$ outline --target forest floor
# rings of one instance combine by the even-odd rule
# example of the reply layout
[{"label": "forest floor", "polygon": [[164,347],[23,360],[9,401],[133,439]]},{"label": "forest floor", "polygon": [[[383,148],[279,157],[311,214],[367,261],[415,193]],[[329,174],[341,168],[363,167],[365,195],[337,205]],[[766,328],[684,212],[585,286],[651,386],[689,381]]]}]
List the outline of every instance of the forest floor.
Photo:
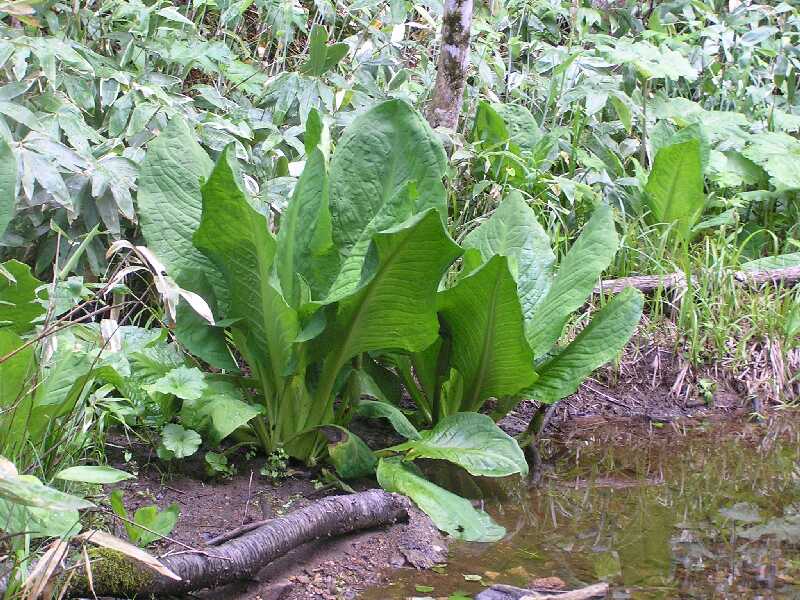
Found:
[{"label": "forest floor", "polygon": [[[752,400],[740,379],[717,368],[695,371],[669,350],[654,346],[640,351],[635,358],[600,370],[573,395],[561,402],[552,414],[543,437],[556,444],[575,438],[594,439],[594,433],[611,425],[658,435],[660,430],[685,427],[709,421],[749,419],[753,411]],[[238,461],[238,473],[225,479],[209,479],[197,476],[204,471],[200,462],[182,461],[180,471],[164,472],[149,446],[117,438],[117,453],[130,452],[139,468],[138,480],[121,484],[129,510],[154,503],[162,508],[174,502],[181,507],[180,519],[172,535],[157,547],[159,555],[194,548],[204,549],[208,539],[254,521],[275,517],[302,507],[336,490],[319,486],[317,472],[290,467],[286,477],[277,482],[260,475],[263,458]],[[447,543],[421,511],[413,510],[408,523],[307,544],[261,570],[256,580],[242,582],[198,595],[210,599],[237,598],[280,600],[355,598],[363,588],[387,583],[389,568],[427,568],[446,561]],[[536,407],[525,402],[500,423],[512,435],[525,429]],[[390,430],[372,422],[369,427],[357,432],[369,443],[392,437]],[[356,490],[374,486],[374,482],[364,480]],[[123,466],[131,469],[131,460]]]}]

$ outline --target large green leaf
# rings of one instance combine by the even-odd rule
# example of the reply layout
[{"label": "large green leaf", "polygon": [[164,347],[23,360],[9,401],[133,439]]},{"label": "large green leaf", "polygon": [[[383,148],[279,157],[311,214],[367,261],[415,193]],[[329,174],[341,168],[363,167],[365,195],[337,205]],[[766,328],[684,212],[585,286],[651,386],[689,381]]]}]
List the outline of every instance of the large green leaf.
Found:
[{"label": "large green leaf", "polygon": [[[226,341],[223,328],[219,326],[212,326],[189,305],[185,300],[181,299],[177,307],[177,311],[174,332],[180,343],[191,353],[216,368],[234,372],[238,368],[232,357]],[[205,300],[215,315],[219,314],[216,302],[216,295],[203,272],[195,270],[191,275],[192,285],[192,290]]]},{"label": "large green leaf", "polygon": [[88,501],[44,485],[39,480],[32,476],[18,475],[19,476],[0,477],[0,497],[18,505],[56,510],[76,510],[94,507],[94,504]]},{"label": "large green leaf", "polygon": [[232,147],[228,147],[223,153],[202,190],[203,208],[201,223],[194,237],[196,246],[210,257],[224,275],[230,297],[230,306],[227,317],[237,320],[233,326],[238,348],[261,380],[270,382],[273,389],[264,391],[270,394],[289,367],[293,342],[300,331],[297,316],[274,286],[270,278],[277,243],[269,230],[266,218],[250,205],[236,177]]},{"label": "large green leaf", "polygon": [[485,150],[494,150],[505,145],[509,142],[510,136],[505,120],[498,113],[492,105],[485,101],[479,101],[471,135],[474,142],[479,142],[483,146]]},{"label": "large green leaf", "polygon": [[462,252],[445,231],[438,211],[430,209],[397,227],[375,235],[368,260],[365,265],[362,282],[355,292],[329,307],[329,326],[316,342],[318,354],[327,355],[322,376],[322,393],[327,394],[332,388],[332,382],[346,361],[359,353],[387,349],[396,349],[411,352],[422,350],[432,344],[438,337],[439,325],[435,310],[436,291],[444,272]]},{"label": "large green leaf", "polygon": [[[224,307],[228,299],[221,276],[210,260],[193,245],[193,237],[200,224],[202,209],[201,182],[209,176],[214,164],[197,141],[197,136],[182,117],[174,117],[158,138],[150,142],[139,173],[137,199],[141,228],[148,246],[160,259],[169,273],[181,287],[201,293],[210,285],[215,299]],[[185,313],[193,312],[182,306],[182,316],[190,321],[181,325],[176,331],[178,338],[190,351],[219,366],[229,368],[233,366],[226,358],[224,334],[221,329],[212,327],[193,315],[186,317]],[[188,324],[192,326],[192,331],[187,329]]]},{"label": "large green leaf", "polygon": [[182,276],[181,271],[191,272],[198,270],[212,274],[208,279],[216,284],[220,276],[214,276],[215,268],[208,259],[193,245],[193,236],[200,223],[202,212],[201,180],[206,179],[212,171],[213,163],[197,141],[197,137],[183,118],[175,117],[158,137],[149,144],[139,175],[137,200],[142,231],[148,246],[159,258],[179,285],[192,289],[190,277]]},{"label": "large green leaf", "polygon": [[[0,410],[7,410],[18,399],[22,396],[25,389],[25,385],[31,373],[34,363],[33,346],[20,351],[0,364]],[[17,333],[9,328],[1,328],[0,333],[0,356],[5,356],[19,349],[24,343]]]},{"label": "large green leaf", "polygon": [[338,43],[327,46],[328,36],[327,32],[322,25],[315,25],[312,29],[309,38],[309,58],[300,67],[300,71],[319,78],[332,68],[345,56],[349,49],[348,43]]},{"label": "large green leaf", "polygon": [[510,141],[518,146],[521,150],[529,152],[534,152],[537,144],[542,137],[542,133],[539,125],[529,110],[524,106],[517,104],[512,104],[494,103],[491,106],[498,115],[502,118],[506,125],[508,132]]},{"label": "large green leaf", "polygon": [[800,266],[800,252],[797,252],[761,258],[752,260],[742,263],[741,268],[746,271],[757,271],[771,269],[793,268]]},{"label": "large green leaf", "polygon": [[694,81],[698,76],[698,71],[684,56],[666,45],[658,47],[647,41],[642,40],[634,42],[630,37],[613,40],[613,44],[599,44],[598,50],[609,57],[614,62],[633,65],[641,77],[648,79],[666,79],[674,81],[684,78],[689,81]]},{"label": "large green leaf", "polygon": [[675,224],[682,237],[687,238],[693,225],[697,222],[705,206],[705,200],[700,141],[696,138],[680,143],[674,144],[661,148],[657,153],[645,189],[652,218],[656,223]]},{"label": "large green leaf", "polygon": [[751,137],[749,146],[743,151],[744,156],[759,165],[769,174],[772,185],[779,191],[800,189],[800,172],[798,172],[797,165],[800,160],[800,142],[797,138],[782,132],[769,132],[765,131]]},{"label": "large green leaf", "polygon": [[386,402],[376,401],[362,400],[355,406],[355,413],[361,417],[370,418],[386,418],[392,425],[397,433],[408,439],[415,440],[420,439],[420,434],[403,413],[396,407]]},{"label": "large green leaf", "polygon": [[23,334],[33,329],[32,322],[45,313],[45,309],[36,298],[36,289],[43,284],[31,274],[30,266],[15,260],[11,260],[2,264],[7,273],[11,274],[16,281],[12,281],[0,275],[0,328],[10,327],[18,333]]},{"label": "large green leaf", "polygon": [[294,307],[300,304],[300,289],[298,277],[302,278],[310,288],[312,299],[318,300],[325,296],[339,269],[339,254],[333,246],[329,205],[327,162],[321,149],[315,148],[309,153],[303,172],[298,181],[288,206],[281,217],[277,240],[278,244],[276,260],[277,271],[284,296]]},{"label": "large green leaf", "polygon": [[4,139],[0,138],[0,238],[3,235],[14,213],[16,201],[17,169],[17,163],[15,155],[8,144]]},{"label": "large green leaf", "polygon": [[506,257],[494,256],[486,264],[451,288],[438,295],[437,310],[451,340],[451,364],[463,377],[464,398],[459,406],[451,407],[447,412],[477,411],[488,398],[511,395],[531,384],[535,377],[532,352],[525,338],[522,312],[517,294],[517,286],[509,270]]},{"label": "large green leaf", "polygon": [[374,475],[377,462],[375,455],[360,437],[341,427],[329,425],[321,428],[328,440],[328,451],[330,459],[338,475],[344,479],[355,479]]},{"label": "large green leaf", "polygon": [[[35,382],[29,380],[34,371],[35,363],[33,347],[31,345],[0,364],[0,439],[0,451],[9,451],[23,443],[26,435],[28,414],[30,409],[29,389]],[[20,348],[23,344],[23,340],[10,328],[0,328],[0,356],[4,356]]]},{"label": "large green leaf", "polygon": [[539,379],[526,391],[525,395],[542,403],[551,404],[575,392],[583,380],[593,371],[615,357],[629,340],[641,317],[643,305],[643,295],[633,288],[628,288],[616,296],[604,307],[594,315],[591,321],[576,338],[563,350],[538,366]]},{"label": "large green leaf", "polygon": [[142,547],[169,535],[176,525],[180,514],[180,508],[177,503],[173,503],[166,509],[160,512],[156,506],[147,506],[137,509],[133,517],[134,524],[126,523],[125,527],[131,541]]},{"label": "large green leaf", "polygon": [[181,366],[171,370],[153,383],[144,387],[150,393],[172,394],[184,400],[195,400],[201,397],[207,386],[202,371],[194,367]]},{"label": "large green leaf", "polygon": [[545,355],[558,340],[571,313],[579,308],[591,294],[594,286],[602,272],[611,263],[617,248],[618,240],[614,224],[612,211],[609,206],[603,205],[597,208],[581,234],[566,255],[560,265],[552,286],[536,309],[526,328],[526,335],[534,354],[537,359]]},{"label": "large green leaf", "polygon": [[53,510],[49,508],[39,508],[20,505],[0,498],[0,520],[3,524],[3,531],[10,534],[23,533],[28,534],[33,538],[56,537],[67,538],[78,533],[81,529],[80,516],[78,510]]},{"label": "large green leaf", "polygon": [[500,540],[505,534],[505,529],[494,522],[489,515],[482,511],[475,509],[469,501],[450,492],[427,480],[413,464],[403,462],[398,457],[379,460],[377,471],[378,482],[385,490],[403,494],[411,498],[418,507],[426,513],[437,527],[455,538],[468,541],[493,542]]},{"label": "large green leaf", "polygon": [[331,290],[331,297],[338,299],[358,286],[365,257],[374,234],[401,224],[414,214],[433,207],[446,216],[446,195],[442,180],[446,166],[446,156],[440,142],[423,117],[402,100],[390,100],[375,107],[356,118],[343,134],[333,155],[330,172],[330,207],[333,226],[333,240],[344,260],[342,268]]},{"label": "large green leaf", "polygon": [[[467,235],[462,244],[467,249],[473,248],[479,251],[480,262],[484,262],[496,255],[508,257],[508,266],[517,284],[519,298],[526,326],[531,320],[536,309],[552,285],[555,257],[551,249],[549,238],[536,219],[535,214],[523,199],[520,193],[515,191],[502,201],[491,217]],[[475,253],[467,252],[464,258],[465,270],[472,271],[477,265],[478,258]]]},{"label": "large green leaf", "polygon": [[81,465],[67,468],[59,471],[54,478],[66,481],[71,481],[104,485],[116,483],[128,479],[136,479],[134,475],[109,466],[101,465]]},{"label": "large green leaf", "polygon": [[45,537],[68,537],[77,533],[80,529],[79,508],[88,508],[94,505],[84,500],[44,485],[34,476],[0,472],[0,522],[4,531],[11,534],[24,533],[34,538]]},{"label": "large green leaf", "polygon": [[524,455],[517,442],[499,428],[489,416],[473,412],[464,412],[451,415],[441,420],[432,430],[424,432],[420,440],[412,440],[391,449],[397,451],[405,451],[409,460],[417,457],[445,460],[461,466],[471,474],[478,476],[501,477],[517,474],[528,474],[528,466]]},{"label": "large green leaf", "polygon": [[207,432],[210,440],[213,444],[217,444],[261,413],[257,406],[244,402],[241,391],[230,383],[222,381],[214,381],[213,379],[207,382],[207,387],[198,399],[184,402],[181,409],[181,419],[183,424],[193,429]]},{"label": "large green leaf", "polygon": [[34,391],[30,417],[28,424],[29,435],[34,440],[45,433],[55,419],[71,413],[82,394],[88,392],[88,384],[97,365],[95,355],[91,354],[76,340],[67,335],[59,335],[57,351],[46,364],[40,365],[42,376]]}]

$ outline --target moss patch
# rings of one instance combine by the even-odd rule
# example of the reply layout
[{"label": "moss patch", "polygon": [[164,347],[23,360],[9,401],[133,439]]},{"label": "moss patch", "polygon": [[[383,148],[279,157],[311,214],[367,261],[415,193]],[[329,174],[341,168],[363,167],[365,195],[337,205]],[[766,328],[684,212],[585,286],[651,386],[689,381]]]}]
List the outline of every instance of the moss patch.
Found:
[{"label": "moss patch", "polygon": [[[99,595],[124,597],[130,596],[149,588],[153,581],[153,574],[147,569],[118,551],[105,548],[93,548],[87,551],[91,562],[92,576],[95,590]],[[86,574],[85,567],[79,568],[79,572],[73,580],[71,587],[73,591],[90,592],[89,584]]]}]

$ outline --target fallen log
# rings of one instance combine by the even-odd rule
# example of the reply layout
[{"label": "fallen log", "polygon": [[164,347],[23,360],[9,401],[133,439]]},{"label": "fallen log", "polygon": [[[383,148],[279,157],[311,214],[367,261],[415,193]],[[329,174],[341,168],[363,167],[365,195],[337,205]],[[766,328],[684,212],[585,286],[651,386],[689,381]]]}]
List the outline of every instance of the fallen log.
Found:
[{"label": "fallen log", "polygon": [[549,591],[541,592],[534,590],[499,584],[494,585],[480,593],[476,596],[475,600],[589,600],[595,598],[606,598],[609,587],[605,582],[570,591]]},{"label": "fallen log", "polygon": [[[663,275],[645,276],[635,276],[617,279],[603,280],[594,290],[594,294],[616,294],[629,287],[633,287],[645,293],[651,293],[659,289],[680,289],[686,287],[686,277],[684,273],[677,272]],[[757,271],[734,271],[730,273],[735,282],[746,287],[757,287],[766,283],[794,285],[800,281],[800,267],[795,266]],[[697,276],[694,276],[693,281],[697,282]]]},{"label": "fallen log", "polygon": [[[103,548],[88,552],[91,557],[91,577],[84,575],[87,570],[81,562],[72,566],[80,574],[71,578],[67,597],[113,596],[118,598],[143,597],[150,595],[172,595],[221,586],[242,579],[251,578],[267,564],[303,544],[319,538],[341,535],[359,530],[388,525],[408,518],[407,501],[404,497],[375,489],[350,495],[325,498],[311,505],[265,523],[258,528],[217,546],[201,550],[193,550],[166,556],[160,560],[161,565],[181,579],[175,579],[158,572],[122,554]],[[0,597],[4,593],[5,585],[0,580]]]}]

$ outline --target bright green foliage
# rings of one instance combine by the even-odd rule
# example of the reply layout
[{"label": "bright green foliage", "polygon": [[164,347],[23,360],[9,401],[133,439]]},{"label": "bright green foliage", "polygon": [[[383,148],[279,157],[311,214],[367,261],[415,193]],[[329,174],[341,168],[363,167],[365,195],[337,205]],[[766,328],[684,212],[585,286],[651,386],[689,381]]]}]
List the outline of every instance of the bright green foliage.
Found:
[{"label": "bright green foliage", "polygon": [[433,429],[425,432],[420,440],[411,440],[405,443],[391,448],[393,451],[406,452],[406,459],[425,458],[447,460],[462,467],[471,474],[478,476],[501,477],[517,474],[525,475],[528,471],[528,466],[522,451],[515,440],[503,432],[489,416],[475,413],[457,413],[440,420]]},{"label": "bright green foliage", "polygon": [[[193,244],[193,236],[199,225],[202,211],[202,201],[200,191],[201,181],[209,176],[213,164],[185,120],[177,117],[172,119],[160,136],[150,144],[141,168],[137,198],[141,219],[142,232],[150,249],[157,255],[178,285],[204,295],[210,306],[214,307],[217,300],[226,301],[225,290],[221,283],[221,277],[210,262]],[[234,366],[227,352],[222,330],[210,326],[182,301],[179,306],[177,335],[183,344],[192,352],[217,367],[230,369]]]},{"label": "bright green foliage", "polygon": [[644,299],[641,293],[631,287],[619,294],[593,316],[592,320],[571,343],[559,352],[543,361],[537,368],[539,379],[525,392],[542,403],[551,404],[574,393],[582,381],[596,369],[614,358],[620,352],[620,342],[624,343],[631,337],[641,317]]},{"label": "bright green foliage", "polygon": [[322,430],[328,439],[328,452],[330,460],[340,477],[347,479],[354,479],[372,476],[376,470],[377,459],[368,446],[356,435],[343,428],[335,426],[324,426]]},{"label": "bright green foliage", "polygon": [[30,267],[15,260],[11,260],[2,265],[6,272],[14,277],[12,281],[0,274],[0,327],[10,327],[18,333],[23,334],[33,329],[33,321],[44,314],[45,310],[41,303],[37,300],[36,291],[43,283],[32,276]]},{"label": "bright green foliage", "polygon": [[[545,234],[537,222],[533,212],[517,193],[513,193],[501,203],[492,215],[465,238],[464,275],[454,286],[439,293],[437,304],[442,330],[441,338],[422,352],[413,354],[409,363],[397,358],[395,364],[419,409],[422,420],[436,423],[439,419],[457,412],[479,410],[490,397],[501,399],[493,416],[500,418],[523,397],[551,403],[570,394],[592,371],[614,357],[630,338],[643,310],[639,292],[629,292],[624,301],[613,302],[596,316],[598,323],[564,350],[555,388],[553,370],[543,386],[536,384],[543,366],[550,364],[548,354],[560,352],[555,347],[571,315],[586,302],[601,274],[613,259],[618,243],[611,209],[607,206],[598,207],[554,275],[555,258]],[[602,330],[602,337],[592,334]]]},{"label": "bright green foliage", "polygon": [[697,69],[690,64],[688,60],[679,53],[665,46],[658,47],[646,41],[631,42],[626,39],[612,41],[608,44],[601,44],[597,49],[602,53],[608,55],[610,59],[616,63],[629,64],[633,66],[641,77],[645,79],[665,79],[677,82],[681,77],[693,82],[698,76]]},{"label": "bright green foliage", "polygon": [[[254,428],[268,452],[284,446],[297,457],[310,460],[323,448],[313,430],[335,422],[333,403],[340,372],[351,359],[362,353],[392,348],[410,352],[422,350],[436,340],[439,327],[435,311],[435,294],[442,276],[461,251],[444,230],[441,213],[430,207],[443,207],[443,151],[420,116],[402,102],[390,101],[363,115],[344,134],[332,161],[330,176],[326,175],[324,149],[316,146],[292,200],[298,202],[287,213],[276,238],[271,233],[263,215],[253,209],[239,183],[230,150],[225,151],[202,190],[204,210],[194,243],[211,258],[225,277],[230,305],[227,315],[237,347],[260,382],[267,426]],[[310,137],[322,140],[320,123],[310,119]],[[343,266],[337,277],[331,277],[331,268],[339,265],[339,254]],[[362,166],[381,157],[373,172]],[[326,202],[328,185],[330,189],[330,224]],[[324,297],[332,279],[337,290]],[[312,383],[308,376],[311,368],[319,375]]]},{"label": "bright green foliage", "polygon": [[378,401],[362,400],[355,406],[355,412],[360,416],[367,418],[386,418],[398,433],[408,439],[413,440],[420,439],[420,434],[403,413],[397,407],[386,402]]},{"label": "bright green foliage", "polygon": [[496,254],[484,265],[451,288],[441,293],[437,301],[437,309],[446,330],[442,351],[449,353],[449,363],[463,378],[462,393],[454,394],[438,407],[437,418],[460,411],[478,411],[489,397],[499,397],[511,395],[533,383],[535,377],[533,355],[525,339],[523,317],[515,281],[508,269],[507,258]]},{"label": "bright green foliage", "polygon": [[80,531],[79,510],[94,507],[92,503],[42,484],[37,478],[30,475],[20,475],[12,463],[0,455],[0,520],[3,524],[3,530],[10,534],[26,534],[33,538],[57,536],[68,537]]},{"label": "bright green foliage", "polygon": [[3,235],[15,211],[16,205],[17,163],[16,158],[9,145],[4,139],[0,138],[0,238]]},{"label": "bright green foliage", "polygon": [[[528,321],[526,329],[526,336],[537,359],[545,355],[558,340],[570,315],[582,305],[590,295],[601,274],[610,263],[617,249],[618,240],[614,226],[612,212],[609,206],[600,206],[596,210],[580,235],[559,265],[558,271],[544,297]],[[619,348],[627,341],[627,336],[624,341],[613,344]]]},{"label": "bright green foliage", "polygon": [[484,512],[474,508],[469,500],[460,497],[428,481],[412,463],[407,463],[398,458],[380,459],[377,470],[377,478],[380,485],[388,491],[408,495],[432,520],[436,526],[456,538],[471,541],[491,542],[500,540],[505,534],[505,529],[497,524]]},{"label": "bright green foliage", "polygon": [[320,25],[315,25],[312,29],[309,36],[310,44],[308,60],[299,68],[301,72],[317,77],[320,77],[333,68],[342,60],[349,50],[349,46],[345,43],[338,43],[327,46],[328,34],[324,27]]},{"label": "bright green foliage", "polygon": [[112,467],[101,465],[97,465],[91,466],[86,465],[72,467],[59,471],[55,476],[56,479],[95,484],[111,484],[126,480],[135,478],[136,477],[124,471]]},{"label": "bright green foliage", "polygon": [[[398,418],[396,412],[389,422],[400,424],[394,429],[409,439],[405,443],[376,452],[381,458],[377,463],[377,478],[381,486],[388,490],[406,494],[424,511],[429,515],[437,526],[455,538],[476,541],[494,541],[504,534],[503,528],[495,524],[488,515],[473,508],[469,502],[427,480],[412,461],[417,458],[445,460],[463,468],[471,475],[497,477],[528,474],[528,467],[525,458],[517,442],[498,427],[490,417],[476,413],[458,413],[445,418],[431,430],[418,432],[408,422]],[[339,428],[325,427],[330,442],[328,447],[331,460],[339,476],[346,478],[365,476],[376,472],[376,457],[356,435]],[[375,401],[369,403],[368,413],[376,417],[388,417],[398,410],[388,404]]]},{"label": "bright green foliage", "polygon": [[167,128],[150,144],[141,168],[137,198],[141,216],[141,227],[149,248],[154,252],[179,284],[191,287],[190,278],[193,272],[213,273],[213,268],[206,257],[194,247],[192,239],[199,224],[202,211],[200,191],[201,180],[208,177],[213,165],[186,122],[179,118],[173,118]]},{"label": "bright green foliage", "polygon": [[172,394],[184,400],[195,400],[201,397],[206,387],[202,372],[196,368],[182,367],[178,367],[173,369],[152,384],[145,386],[145,389],[152,393]]},{"label": "bright green foliage", "polygon": [[245,427],[251,420],[261,413],[260,408],[244,401],[241,390],[232,384],[211,379],[206,382],[206,387],[201,396],[195,400],[183,401],[180,414],[182,423],[188,427],[203,433],[211,443],[217,444],[232,434],[241,427]]},{"label": "bright green foliage", "polygon": [[312,138],[311,131],[314,127],[319,127],[319,139],[307,140],[309,147],[306,163],[287,208],[281,216],[276,260],[276,268],[283,294],[291,306],[297,307],[300,303],[301,290],[307,285],[311,298],[324,298],[339,269],[339,255],[333,245],[329,199],[329,185],[327,157],[328,149],[322,138],[328,136],[316,110],[309,114],[306,138]]},{"label": "bright green foliage", "polygon": [[702,214],[705,204],[705,198],[700,149],[700,142],[697,138],[661,148],[657,153],[645,190],[653,222],[671,225],[675,225],[678,233],[684,239],[688,238],[694,225]]},{"label": "bright green foliage", "polygon": [[330,174],[330,207],[333,226],[333,241],[344,260],[330,294],[332,298],[338,298],[358,285],[362,268],[372,237],[376,232],[386,230],[429,208],[437,209],[443,217],[446,210],[446,198],[442,178],[447,164],[443,148],[422,116],[402,101],[393,100],[380,104],[357,118],[343,134],[331,161]]},{"label": "bright green foliage", "polygon": [[[509,104],[495,103],[490,106],[502,119],[507,129],[508,141],[519,147],[521,153],[526,152],[535,152],[537,144],[543,135],[538,124],[529,110],[524,106],[516,104]],[[498,126],[498,131],[502,136],[503,129]]]},{"label": "bright green foliage", "polygon": [[752,137],[750,146],[743,152],[744,156],[763,168],[769,174],[771,182],[778,191],[793,190],[800,189],[800,173],[798,173],[797,165],[800,160],[800,142],[794,137],[782,132],[763,132]]},{"label": "bright green foliage", "polygon": [[202,439],[198,433],[190,429],[186,429],[179,425],[175,424],[167,424],[162,431],[162,445],[176,458],[184,458],[190,456],[195,453],[202,443]]},{"label": "bright green foliage", "polygon": [[175,502],[166,509],[160,512],[157,506],[147,506],[138,508],[131,519],[128,514],[123,501],[123,492],[118,489],[111,493],[110,501],[113,512],[122,518],[129,540],[140,547],[144,547],[169,535],[176,526],[180,513],[180,508]]},{"label": "bright green foliage", "polygon": [[508,260],[508,267],[516,282],[519,299],[526,324],[532,322],[534,312],[549,290],[552,283],[555,260],[555,256],[550,247],[550,239],[518,192],[514,191],[501,203],[487,221],[467,235],[462,244],[467,249],[464,258],[465,270],[471,271],[478,265],[495,255],[505,256]]}]

